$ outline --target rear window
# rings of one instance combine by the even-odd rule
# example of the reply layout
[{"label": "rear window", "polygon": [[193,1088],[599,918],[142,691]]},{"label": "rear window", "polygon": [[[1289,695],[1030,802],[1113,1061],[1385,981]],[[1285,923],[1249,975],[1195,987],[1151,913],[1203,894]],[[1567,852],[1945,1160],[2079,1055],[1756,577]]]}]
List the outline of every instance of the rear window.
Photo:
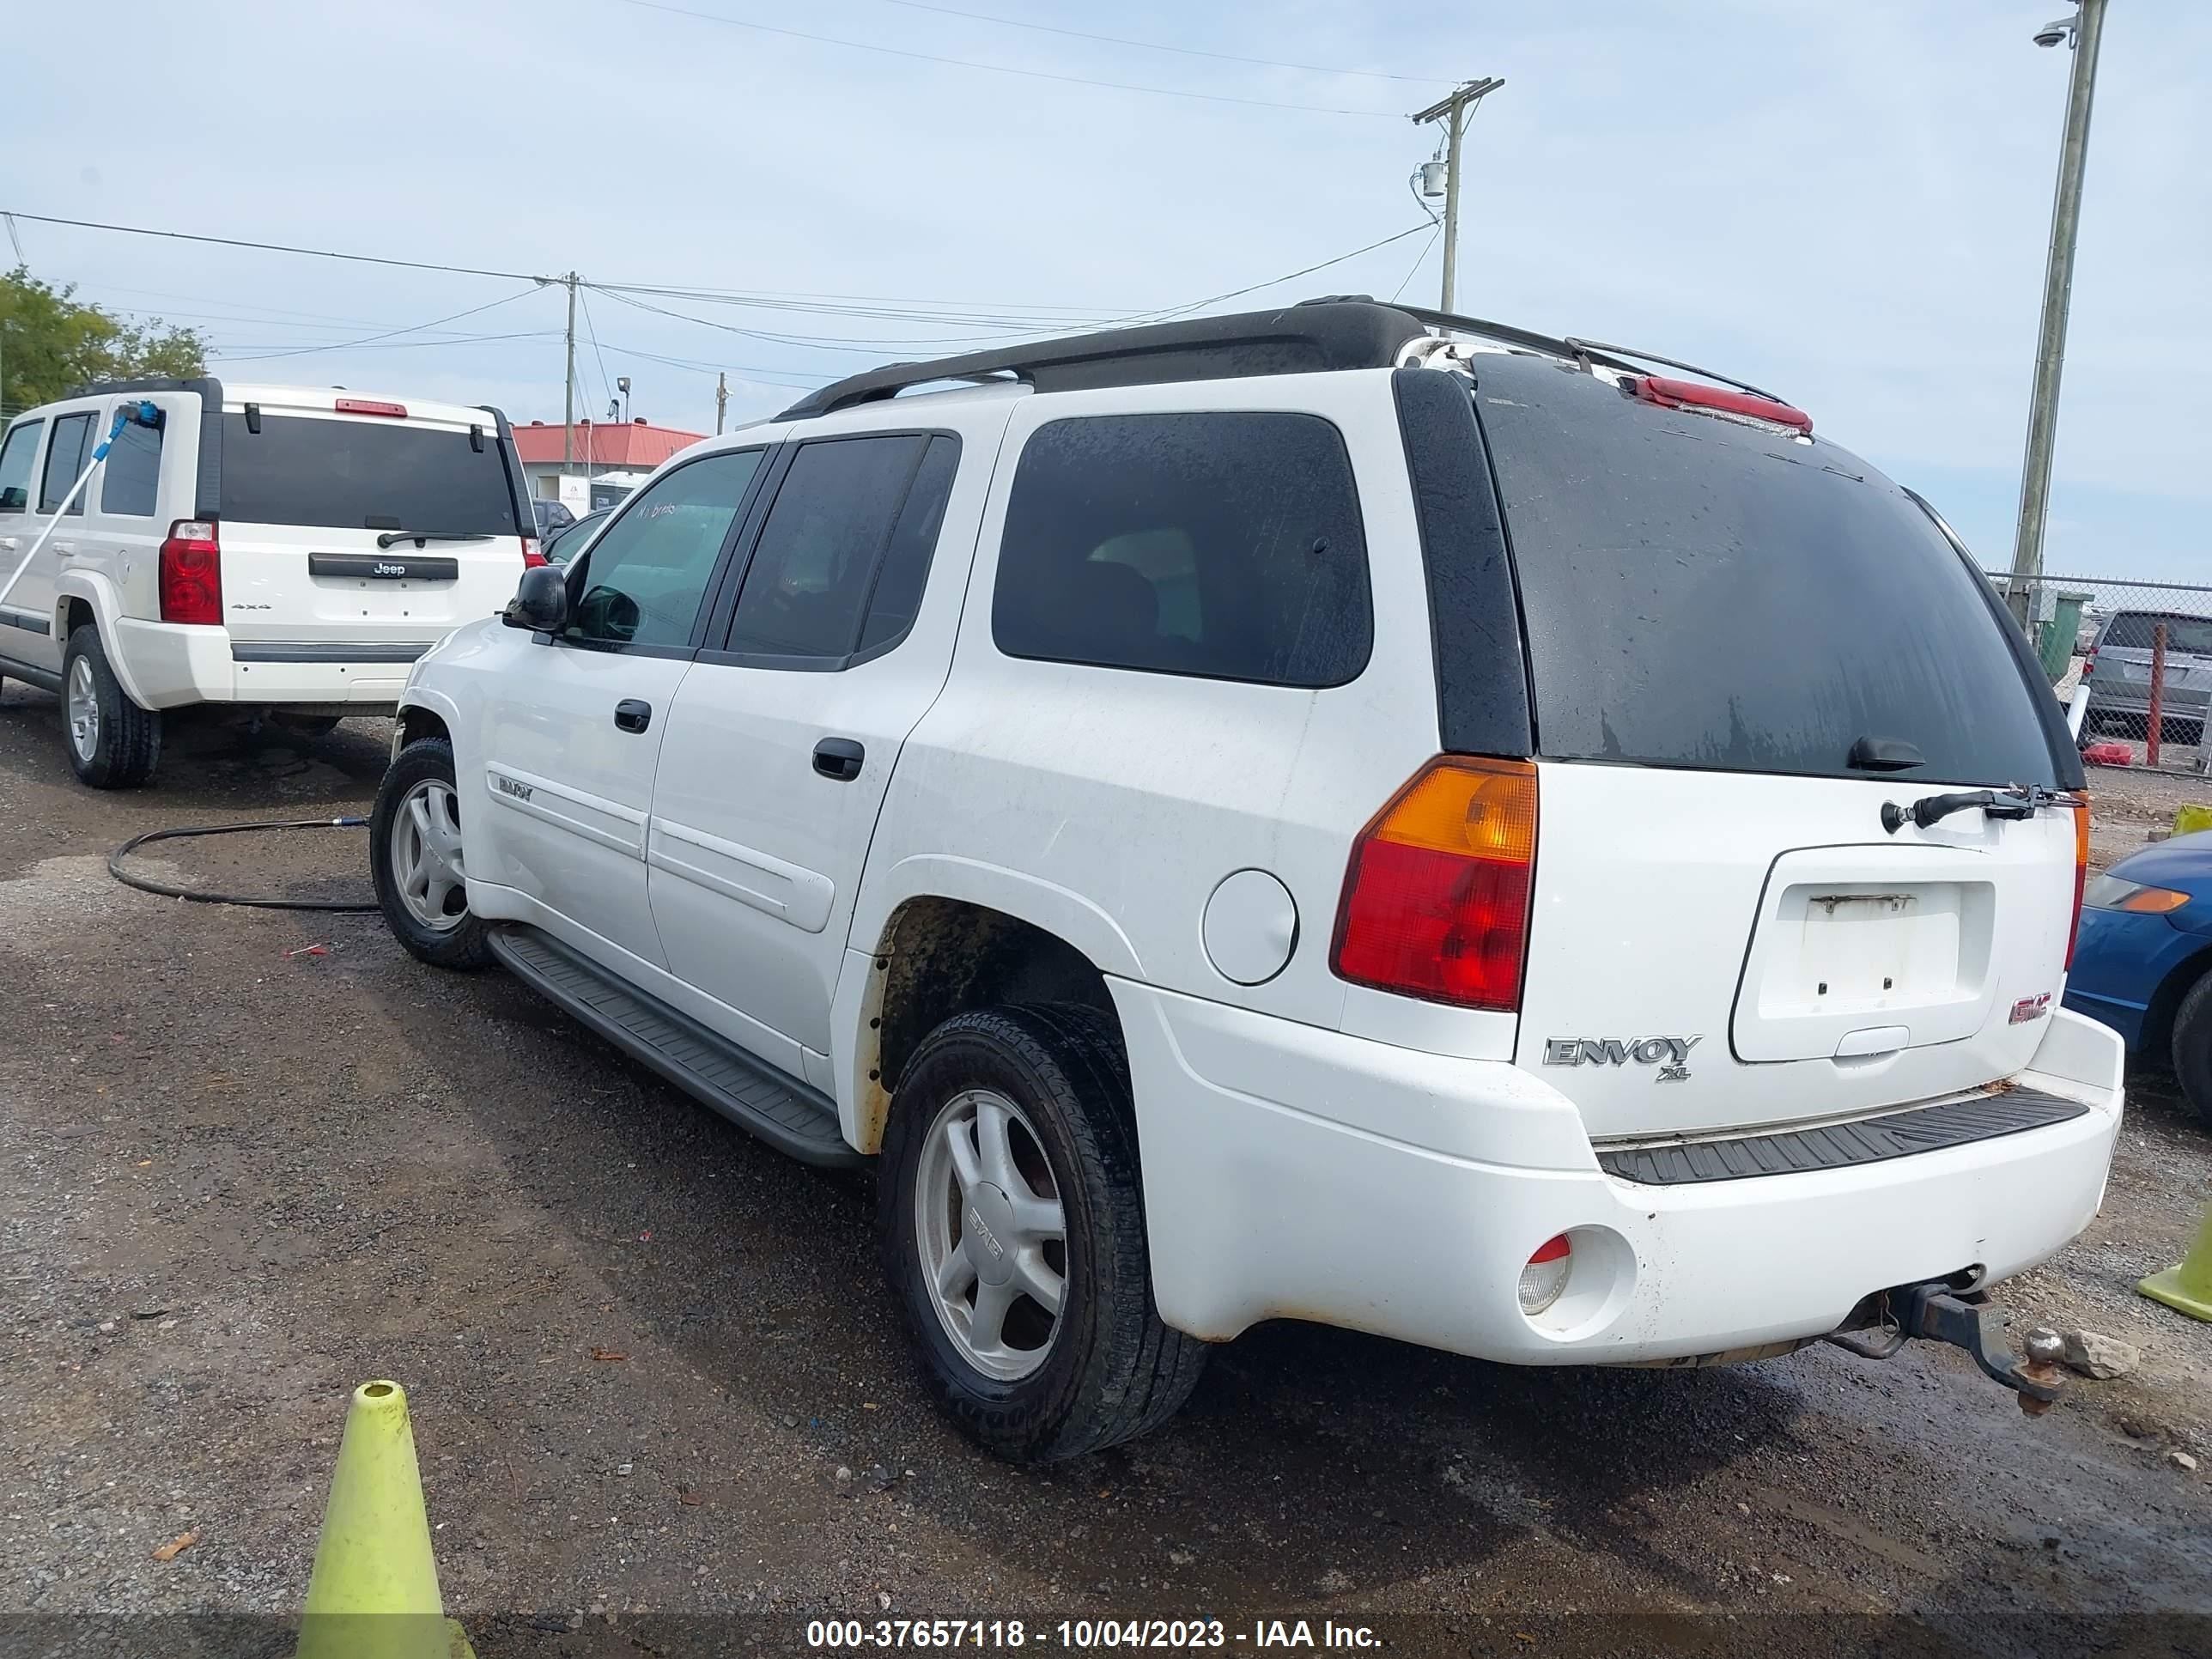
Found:
[{"label": "rear window", "polygon": [[466,430],[446,430],[390,420],[313,418],[264,412],[255,434],[242,412],[224,414],[219,516],[240,523],[495,535],[535,534],[534,526],[520,527],[495,419],[487,413],[479,450]]},{"label": "rear window", "polygon": [[2212,619],[2173,613],[2123,612],[2114,616],[2098,641],[2100,647],[2154,649],[2156,624],[2164,623],[2166,630],[2166,647],[2168,652],[2196,655],[2212,655]]},{"label": "rear window", "polygon": [[1905,740],[1925,757],[1912,781],[2057,784],[2055,756],[1984,583],[1919,507],[1886,478],[1844,452],[1716,418],[1640,404],[1594,377],[1507,358],[1485,368],[1475,395],[1511,539],[1530,655],[1538,750],[1549,757],[1809,776],[1860,776],[1847,759],[1861,737]]}]

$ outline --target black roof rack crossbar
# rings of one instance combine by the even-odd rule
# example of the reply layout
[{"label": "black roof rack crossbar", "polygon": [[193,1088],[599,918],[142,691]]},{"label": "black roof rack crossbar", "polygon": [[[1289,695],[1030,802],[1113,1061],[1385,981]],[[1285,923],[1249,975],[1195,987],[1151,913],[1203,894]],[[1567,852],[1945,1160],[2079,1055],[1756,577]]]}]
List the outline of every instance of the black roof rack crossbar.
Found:
[{"label": "black roof rack crossbar", "polygon": [[1120,328],[923,362],[893,364],[854,374],[808,394],[776,417],[784,420],[810,417],[891,397],[912,386],[947,380],[983,380],[1007,374],[1040,391],[1391,366],[1405,343],[1423,332],[1420,322],[1402,309],[1363,301],[1296,305],[1272,310]]}]

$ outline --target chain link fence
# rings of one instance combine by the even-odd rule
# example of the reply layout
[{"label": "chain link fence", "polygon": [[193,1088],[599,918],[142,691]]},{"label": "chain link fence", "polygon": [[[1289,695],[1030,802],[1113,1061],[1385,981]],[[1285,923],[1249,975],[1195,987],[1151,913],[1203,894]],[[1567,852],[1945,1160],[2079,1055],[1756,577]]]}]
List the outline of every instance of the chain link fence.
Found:
[{"label": "chain link fence", "polygon": [[[2028,635],[2060,701],[2071,710],[2081,686],[2088,687],[2079,729],[2086,758],[2093,764],[2127,765],[2191,775],[2212,773],[2212,749],[2206,744],[2208,714],[2212,714],[2212,586],[2060,575],[2042,577],[2027,586]],[[2002,596],[2011,586],[2008,573],[1992,572],[1988,577]]]}]

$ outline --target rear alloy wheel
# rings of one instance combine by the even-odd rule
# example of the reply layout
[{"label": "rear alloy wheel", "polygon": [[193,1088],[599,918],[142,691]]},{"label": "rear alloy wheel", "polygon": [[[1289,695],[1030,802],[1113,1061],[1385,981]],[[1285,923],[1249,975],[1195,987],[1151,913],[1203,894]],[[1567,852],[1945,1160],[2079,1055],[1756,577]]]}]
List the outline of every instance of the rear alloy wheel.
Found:
[{"label": "rear alloy wheel", "polygon": [[163,720],[159,713],[141,708],[125,693],[107,661],[95,626],[86,623],[70,634],[63,668],[62,714],[64,738],[73,770],[82,781],[95,788],[135,787],[149,781],[159,763]]},{"label": "rear alloy wheel", "polygon": [[1174,1413],[1203,1371],[1206,1346],[1162,1324],[1153,1301],[1126,1060],[1112,1019],[1091,1007],[1051,1004],[974,1011],[948,1018],[922,1042],[900,1078],[879,1167],[879,1239],[886,1274],[938,1399],[964,1431],[989,1450],[1015,1462],[1040,1464],[1082,1455],[1141,1435]]},{"label": "rear alloy wheel", "polygon": [[465,848],[452,748],[444,738],[431,738],[410,744],[386,773],[371,818],[371,863],[380,905],[391,932],[413,956],[433,965],[464,970],[480,969],[491,960],[483,923],[468,909]]}]

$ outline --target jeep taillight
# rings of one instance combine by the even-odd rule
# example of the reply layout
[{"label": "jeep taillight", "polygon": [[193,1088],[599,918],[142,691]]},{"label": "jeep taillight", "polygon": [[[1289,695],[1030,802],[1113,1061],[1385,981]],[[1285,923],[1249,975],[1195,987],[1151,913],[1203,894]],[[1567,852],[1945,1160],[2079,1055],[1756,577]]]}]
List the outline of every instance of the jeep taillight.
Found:
[{"label": "jeep taillight", "polygon": [[1337,924],[1332,965],[1345,980],[1402,994],[1474,1007],[1511,1012],[1518,1007],[1526,951],[1537,823],[1537,774],[1528,762],[1441,757],[1427,764],[1363,831],[1352,850]]},{"label": "jeep taillight", "polygon": [[527,569],[546,565],[549,562],[541,550],[538,538],[525,535],[520,539],[524,568]]},{"label": "jeep taillight", "polygon": [[2088,798],[2086,793],[2079,795],[2074,810],[2075,872],[2072,915],[2064,966],[2069,972],[2078,936],[2084,897],[2090,847],[2090,806]]},{"label": "jeep taillight", "polygon": [[215,521],[180,520],[173,522],[159,551],[158,586],[161,620],[167,623],[220,624],[222,619],[220,552],[217,525]]}]

